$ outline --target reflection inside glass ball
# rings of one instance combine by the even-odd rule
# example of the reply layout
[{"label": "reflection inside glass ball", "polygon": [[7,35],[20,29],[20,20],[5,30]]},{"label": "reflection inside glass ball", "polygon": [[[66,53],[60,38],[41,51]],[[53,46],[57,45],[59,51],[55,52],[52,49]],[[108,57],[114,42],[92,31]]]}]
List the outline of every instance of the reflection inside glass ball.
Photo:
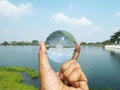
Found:
[{"label": "reflection inside glass ball", "polygon": [[45,42],[47,50],[47,52],[49,59],[55,62],[59,63],[63,63],[71,59],[74,53],[74,50],[76,46],[76,41],[74,37],[68,32],[60,30],[58,31],[56,31],[50,34],[47,38]]}]

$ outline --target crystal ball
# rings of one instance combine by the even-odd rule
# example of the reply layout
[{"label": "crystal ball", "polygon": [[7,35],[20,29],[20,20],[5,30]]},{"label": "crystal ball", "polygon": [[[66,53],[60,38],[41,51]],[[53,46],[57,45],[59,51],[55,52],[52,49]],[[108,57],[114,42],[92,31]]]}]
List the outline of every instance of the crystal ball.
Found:
[{"label": "crystal ball", "polygon": [[71,59],[74,53],[74,50],[76,46],[76,41],[74,37],[69,32],[61,30],[57,31],[56,31],[50,34],[47,38],[45,42],[45,43],[47,50],[48,58],[53,61],[57,63],[63,63]]}]

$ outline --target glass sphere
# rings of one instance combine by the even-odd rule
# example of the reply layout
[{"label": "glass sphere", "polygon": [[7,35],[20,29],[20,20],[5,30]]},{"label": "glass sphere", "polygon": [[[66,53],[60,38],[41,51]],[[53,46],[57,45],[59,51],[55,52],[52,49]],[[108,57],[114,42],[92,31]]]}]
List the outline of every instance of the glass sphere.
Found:
[{"label": "glass sphere", "polygon": [[47,50],[47,52],[49,59],[57,63],[63,63],[71,59],[74,53],[74,50],[76,46],[76,41],[74,37],[68,32],[61,30],[57,31],[56,31],[50,34],[47,38],[45,42]]}]

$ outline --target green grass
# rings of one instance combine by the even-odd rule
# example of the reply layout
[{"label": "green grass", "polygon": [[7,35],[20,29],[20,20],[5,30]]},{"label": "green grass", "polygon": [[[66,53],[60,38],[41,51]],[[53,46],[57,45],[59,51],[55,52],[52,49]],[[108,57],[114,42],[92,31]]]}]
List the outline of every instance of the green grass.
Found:
[{"label": "green grass", "polygon": [[33,69],[27,67],[13,66],[2,66],[1,68],[0,66],[0,70],[10,71],[17,72],[25,72],[33,78],[38,78],[39,75],[38,72],[37,72]]},{"label": "green grass", "polygon": [[0,81],[0,90],[38,90],[38,88],[28,85],[27,85],[20,83],[7,81]]},{"label": "green grass", "polygon": [[4,81],[17,82],[22,82],[23,80],[23,78],[20,73],[16,72],[4,71],[5,70],[1,71],[0,69],[0,81]]},{"label": "green grass", "polygon": [[27,67],[12,66],[4,66],[0,67],[0,90],[37,90],[39,89],[35,87],[30,85],[23,84],[22,82],[24,79],[21,74],[20,72],[26,72],[29,76],[30,74],[31,78],[37,78],[38,77],[38,73],[34,70]]}]

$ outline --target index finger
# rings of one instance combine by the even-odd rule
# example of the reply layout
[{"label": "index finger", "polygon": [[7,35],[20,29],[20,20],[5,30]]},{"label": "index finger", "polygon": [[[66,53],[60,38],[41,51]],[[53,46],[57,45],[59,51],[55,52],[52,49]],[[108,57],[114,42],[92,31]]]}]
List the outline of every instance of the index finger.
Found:
[{"label": "index finger", "polygon": [[78,42],[76,46],[76,49],[74,50],[74,54],[72,58],[72,59],[77,60],[79,56],[80,52],[80,42]]}]

